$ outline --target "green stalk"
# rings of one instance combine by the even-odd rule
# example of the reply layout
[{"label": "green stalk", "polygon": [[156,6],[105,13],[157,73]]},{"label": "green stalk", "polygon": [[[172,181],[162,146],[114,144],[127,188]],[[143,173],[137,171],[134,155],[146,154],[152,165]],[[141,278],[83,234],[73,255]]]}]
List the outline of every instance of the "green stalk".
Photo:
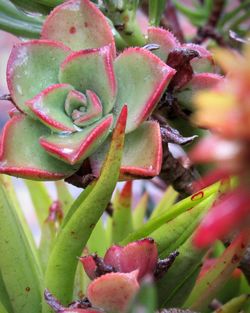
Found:
[{"label": "green stalk", "polygon": [[[103,213],[110,199],[118,179],[124,141],[124,133],[125,129],[124,114],[127,111],[122,111],[122,118],[118,119],[117,125],[114,131],[109,151],[100,176],[93,188],[84,200],[73,212],[69,211],[70,217],[61,229],[57,238],[50,256],[45,277],[45,288],[47,288],[61,301],[66,305],[72,300],[73,287],[78,260],[77,257],[81,255],[94,227]],[[52,312],[44,300],[43,305],[43,313]]]},{"label": "green stalk", "polygon": [[39,17],[29,16],[20,10],[19,10],[11,3],[7,0],[0,0],[0,29],[4,30],[13,34],[19,36],[30,38],[39,38],[41,30],[42,24],[42,19]]},{"label": "green stalk", "polygon": [[163,13],[166,6],[166,4],[167,0],[149,0],[149,22],[150,26],[159,26],[160,24],[161,17]]}]

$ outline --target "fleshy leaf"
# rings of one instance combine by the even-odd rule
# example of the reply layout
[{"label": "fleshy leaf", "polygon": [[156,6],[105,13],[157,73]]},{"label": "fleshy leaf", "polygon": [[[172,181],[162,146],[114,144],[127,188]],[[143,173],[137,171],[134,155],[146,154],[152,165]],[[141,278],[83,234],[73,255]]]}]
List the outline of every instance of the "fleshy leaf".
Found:
[{"label": "fleshy leaf", "polygon": [[73,165],[82,161],[92,154],[97,147],[105,140],[108,135],[111,126],[113,121],[112,115],[108,115],[108,116],[97,122],[87,127],[80,131],[74,133],[68,134],[54,134],[43,137],[40,139],[40,143],[45,150],[55,157],[65,162]]},{"label": "fleshy leaf", "polygon": [[106,18],[96,6],[88,0],[71,0],[56,7],[45,21],[42,31],[42,39],[49,39],[62,42],[74,50],[81,50],[93,48],[99,48],[110,44],[112,47],[112,53],[115,54],[115,45],[113,35],[110,27],[106,19]]},{"label": "fleshy leaf", "polygon": [[[125,178],[138,177],[152,177],[158,175],[161,168],[162,158],[162,146],[159,126],[158,122],[148,121],[145,122],[133,132],[126,135],[121,168],[120,173],[120,180]],[[109,145],[109,140],[108,140],[91,156],[90,160],[91,164],[94,174],[98,176],[100,171],[101,166],[105,158]],[[151,143],[149,147],[149,142]]]},{"label": "fleshy leaf", "polygon": [[194,72],[198,73],[207,72],[213,72],[214,70],[214,64],[213,60],[212,55],[209,51],[200,45],[189,43],[182,45],[182,48],[193,50],[197,51],[198,52],[200,56],[195,58],[190,61],[191,65],[194,71]]},{"label": "fleshy leaf", "polygon": [[133,296],[139,290],[139,285],[137,279],[137,271],[125,274],[123,273],[110,273],[102,276],[94,280],[89,286],[87,290],[87,294],[88,298],[92,304],[97,307],[101,308],[108,312],[112,313],[125,312],[130,300],[132,300]]},{"label": "fleshy leaf", "polygon": [[116,116],[118,116],[123,104],[126,103],[128,107],[128,119],[126,131],[127,133],[132,131],[138,127],[142,122],[146,120],[153,110],[176,71],[168,66],[157,57],[145,49],[136,47],[138,48],[129,48],[119,55],[115,61],[115,70],[118,86],[118,92],[114,110]]},{"label": "fleshy leaf", "polygon": [[126,182],[122,189],[120,193],[118,193],[113,202],[113,210],[112,221],[113,219],[112,228],[112,242],[114,243],[118,243],[123,239],[131,232],[133,231],[132,218],[131,206],[132,198],[132,181],[127,181],[129,182]]},{"label": "fleshy leaf", "polygon": [[58,76],[60,64],[66,57],[70,53],[70,49],[59,43],[45,40],[33,40],[31,41],[25,42],[18,44],[13,48],[8,62],[7,71],[7,81],[9,90],[12,98],[20,110],[30,114],[29,108],[25,104],[26,101],[32,98],[50,85],[58,83]]},{"label": "fleshy leaf", "polygon": [[[82,127],[91,124],[97,120],[101,118],[102,114],[102,105],[100,100],[97,95],[93,92],[89,90],[87,90],[86,93],[88,104],[87,110],[81,114],[81,112],[76,112],[77,114],[80,113],[80,114],[76,120],[74,122],[77,126],[81,126]],[[72,116],[73,116],[74,119],[74,113]]]},{"label": "fleshy leaf", "polygon": [[61,131],[70,132],[74,132],[77,130],[70,117],[64,112],[65,101],[68,94],[72,89],[72,86],[65,84],[58,84],[50,86],[30,100],[26,101],[26,104],[41,122],[50,128],[55,132],[63,132]]},{"label": "fleshy leaf", "polygon": [[109,249],[106,254],[104,260],[105,263],[114,267],[118,272],[128,273],[138,269],[138,281],[148,274],[152,275],[156,267],[158,256],[157,247],[153,239],[149,238],[145,238],[131,243],[124,247],[114,246]]},{"label": "fleshy leaf", "polygon": [[77,170],[77,166],[69,166],[62,162],[48,155],[39,144],[39,137],[50,133],[49,129],[39,122],[35,121],[24,115],[19,115],[13,117],[5,126],[2,135],[0,145],[0,173],[3,173],[15,176],[37,180],[55,180],[64,178],[71,175]]},{"label": "fleshy leaf", "polygon": [[154,50],[153,53],[159,57],[162,61],[166,62],[169,52],[177,48],[180,48],[181,46],[179,42],[175,37],[172,32],[169,31],[162,28],[156,27],[150,27],[148,30],[148,43],[152,43],[160,45],[159,49]]},{"label": "fleshy leaf", "polygon": [[86,50],[75,52],[68,56],[62,64],[60,69],[59,80],[62,83],[68,83],[74,86],[77,90],[85,93],[87,89],[94,91],[101,100],[102,101],[104,114],[109,113],[112,109],[114,104],[116,93],[116,82],[113,67],[113,60],[111,48],[110,46],[106,46],[99,49]]},{"label": "fleshy leaf", "polygon": [[192,96],[193,98],[195,92],[198,91],[212,88],[219,84],[223,79],[223,77],[217,74],[209,73],[197,73],[199,74],[194,74],[193,77],[186,86],[184,86],[182,90],[180,92],[176,93],[176,96],[179,102],[180,103],[185,106],[191,106],[192,102]]}]

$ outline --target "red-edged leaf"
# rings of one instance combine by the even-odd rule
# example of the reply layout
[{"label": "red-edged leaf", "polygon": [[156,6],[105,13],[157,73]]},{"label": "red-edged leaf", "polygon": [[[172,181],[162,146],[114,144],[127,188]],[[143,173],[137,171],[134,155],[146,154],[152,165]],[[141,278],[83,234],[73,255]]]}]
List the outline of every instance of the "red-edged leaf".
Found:
[{"label": "red-edged leaf", "polygon": [[177,39],[175,37],[172,32],[169,31],[162,28],[156,27],[150,27],[148,30],[148,43],[157,44],[159,45],[159,49],[154,50],[153,53],[159,57],[159,58],[165,62],[166,62],[169,52],[177,48],[181,48],[181,45]]},{"label": "red-edged leaf", "polygon": [[207,72],[213,72],[214,70],[214,62],[212,56],[212,55],[208,50],[203,47],[202,46],[190,43],[188,43],[182,45],[182,48],[193,50],[197,51],[199,53],[199,57],[197,57],[191,60],[191,62],[190,62],[194,71],[194,72],[198,73]]},{"label": "red-edged leaf", "polygon": [[106,19],[106,18],[96,6],[88,0],[70,0],[72,1],[67,1],[61,5],[57,6],[51,13],[45,21],[42,31],[42,39],[50,39],[62,42],[74,50],[80,50],[94,48],[99,48],[110,44],[112,47],[112,52],[115,56],[115,44],[111,29]]},{"label": "red-edged leaf", "polygon": [[148,274],[152,275],[156,267],[157,262],[158,258],[158,254],[157,247],[153,239],[146,238],[141,240],[136,241],[129,244],[124,247],[115,246],[110,248],[105,255],[104,260],[105,263],[114,267],[118,272],[128,273],[138,269],[138,281]]},{"label": "red-edged leaf", "polygon": [[74,132],[77,130],[70,117],[66,114],[64,109],[65,105],[65,101],[69,92],[71,91],[73,87],[67,84],[57,84],[51,86],[47,88],[30,100],[26,101],[26,104],[39,120],[47,126],[51,128],[55,132],[63,132],[61,131],[70,132]]},{"label": "red-edged leaf", "polygon": [[195,245],[199,247],[205,247],[211,244],[216,240],[222,238],[238,228],[245,223],[249,215],[249,210],[250,196],[248,190],[244,189],[244,187],[240,187],[235,190],[227,194],[220,199],[212,208],[204,218],[197,230],[194,240]]},{"label": "red-edged leaf", "polygon": [[163,93],[169,82],[175,73],[175,70],[168,66],[153,54],[145,49],[136,47],[138,48],[129,48],[119,55],[115,62],[115,70],[118,86],[118,90],[117,99],[114,110],[115,114],[117,117],[124,103],[128,104],[128,118],[126,130],[127,133],[132,131],[138,127],[143,121],[145,121],[152,112]]},{"label": "red-edged leaf", "polygon": [[94,280],[88,287],[87,292],[87,296],[93,306],[101,308],[110,313],[120,313],[125,311],[129,303],[132,299],[139,288],[137,277],[138,272],[136,271],[127,274],[121,273],[112,273],[104,275]]},{"label": "red-edged leaf", "polygon": [[108,135],[111,126],[113,121],[112,115],[108,115],[108,116],[97,122],[91,125],[86,127],[81,131],[69,134],[55,134],[49,135],[40,139],[40,143],[47,152],[55,157],[60,159],[65,162],[73,165],[74,164],[81,162],[94,152],[97,148],[101,145]]},{"label": "red-edged leaf", "polygon": [[217,74],[209,73],[198,73],[193,75],[192,79],[179,91],[181,92],[176,93],[176,96],[179,102],[180,103],[185,106],[190,106],[192,103],[192,99],[196,91],[208,89],[212,88],[219,84],[224,78],[221,76]]},{"label": "red-edged leaf", "polygon": [[64,163],[52,157],[40,146],[39,141],[40,136],[50,133],[49,129],[39,122],[35,121],[24,115],[19,114],[13,117],[5,126],[2,135],[0,145],[0,173],[37,180],[53,180],[62,179],[73,174],[78,168],[77,166],[69,166]]},{"label": "red-edged leaf", "polygon": [[[155,176],[159,174],[161,168],[162,158],[162,146],[159,123],[152,121],[145,122],[139,127],[134,131],[126,135],[121,168],[120,173],[120,180],[128,179],[134,177],[151,177]],[[96,153],[91,156],[90,160],[92,168],[94,174],[98,176],[102,165],[109,147],[110,140],[107,140],[96,152]],[[150,141],[150,145],[148,144]]]},{"label": "red-edged leaf", "polygon": [[62,64],[60,70],[59,79],[61,83],[68,83],[75,87],[78,91],[85,92],[88,90],[94,91],[101,100],[103,107],[104,114],[106,114],[112,110],[114,104],[116,93],[116,82],[114,74],[112,52],[110,46],[106,46],[99,49],[86,50],[75,52],[68,56]]},{"label": "red-edged leaf", "polygon": [[17,44],[12,50],[7,67],[7,82],[10,93],[13,100],[20,110],[30,114],[29,108],[25,104],[26,101],[32,98],[50,85],[58,83],[58,76],[60,64],[71,51],[70,49],[59,43],[46,40],[34,40]]}]

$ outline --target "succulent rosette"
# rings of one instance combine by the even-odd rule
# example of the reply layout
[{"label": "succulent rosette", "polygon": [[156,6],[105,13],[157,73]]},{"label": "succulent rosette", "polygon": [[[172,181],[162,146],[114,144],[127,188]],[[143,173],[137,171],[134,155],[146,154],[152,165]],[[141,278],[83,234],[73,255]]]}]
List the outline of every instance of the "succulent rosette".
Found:
[{"label": "succulent rosette", "polygon": [[117,56],[112,32],[105,17],[94,4],[87,0],[73,0],[64,3],[54,9],[45,21],[40,39],[20,43],[13,48],[7,65],[7,81],[11,97],[16,109],[10,113],[11,118],[5,126],[1,137],[0,172],[15,176],[39,180],[53,180],[66,178],[78,170],[85,159],[89,157],[95,173],[99,171],[109,145],[110,135],[121,110],[125,104],[128,108],[125,145],[121,169],[121,177],[134,176],[150,177],[158,174],[161,167],[162,152],[160,130],[157,122],[147,120],[175,72],[155,55],[143,48],[129,48]]}]

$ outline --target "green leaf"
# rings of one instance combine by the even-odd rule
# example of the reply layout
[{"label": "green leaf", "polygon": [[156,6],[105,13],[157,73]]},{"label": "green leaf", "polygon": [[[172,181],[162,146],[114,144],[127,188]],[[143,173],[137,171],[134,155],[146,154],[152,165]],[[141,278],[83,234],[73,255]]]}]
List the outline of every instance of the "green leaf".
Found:
[{"label": "green leaf", "polygon": [[70,208],[72,204],[74,199],[73,198],[67,187],[67,184],[62,180],[55,182],[57,194],[57,199],[59,200],[62,207],[62,209],[65,215],[67,213],[69,208]]},{"label": "green leaf", "polygon": [[220,184],[217,183],[213,185],[202,190],[191,196],[186,198],[179,202],[174,205],[164,213],[150,220],[139,229],[129,235],[123,240],[121,244],[124,245],[130,242],[137,240],[141,238],[146,237],[155,230],[164,224],[175,218],[182,213],[183,213],[192,207],[198,204],[212,195],[217,193]]},{"label": "green leaf", "polygon": [[24,181],[28,188],[30,195],[35,211],[39,223],[41,227],[45,221],[48,215],[49,209],[52,203],[52,200],[44,183],[43,182],[39,182],[28,180],[24,180]]},{"label": "green leaf", "polygon": [[37,250],[33,236],[30,228],[26,220],[22,210],[19,203],[14,187],[12,181],[11,177],[6,175],[1,175],[0,182],[3,186],[8,194],[8,198],[12,205],[14,206],[20,222],[22,226],[26,236],[33,251],[34,255],[37,255]]},{"label": "green leaf", "polygon": [[174,190],[172,186],[169,186],[161,199],[157,205],[154,209],[150,217],[150,219],[160,215],[161,213],[165,212],[173,205],[176,200],[178,196],[178,193]]},{"label": "green leaf", "polygon": [[[13,313],[13,310],[11,304],[10,299],[8,294],[2,277],[1,272],[0,273],[0,313],[1,313],[1,309],[3,310],[4,309],[9,313]],[[3,312],[5,312],[4,310]],[[3,306],[3,309],[2,308]]]},{"label": "green leaf", "polygon": [[105,253],[109,246],[107,242],[106,234],[103,223],[102,218],[100,218],[95,227],[87,243],[87,247],[90,254],[95,253],[99,254],[97,255],[103,257]]},{"label": "green leaf", "polygon": [[0,313],[9,313],[12,311],[7,311],[6,307],[1,303],[1,300],[0,302]]},{"label": "green leaf", "polygon": [[[58,236],[48,263],[45,279],[45,287],[49,289],[63,304],[68,304],[72,299],[73,287],[77,263],[77,257],[81,255],[93,229],[104,211],[110,199],[118,179],[124,141],[124,133],[126,125],[127,109],[128,108],[124,107],[113,134],[113,138],[107,158],[103,166],[101,175],[92,189],[82,203],[76,200],[80,206],[69,211],[70,217],[61,229]],[[43,303],[43,313],[52,311],[44,301]]]},{"label": "green leaf", "polygon": [[42,267],[44,271],[45,272],[50,254],[52,250],[54,241],[57,233],[58,228],[57,221],[47,218],[44,222],[41,228],[41,238],[39,246],[39,253]]},{"label": "green leaf", "polygon": [[168,256],[172,252],[176,250],[192,235],[198,224],[201,218],[207,211],[211,206],[214,200],[214,196],[211,196],[193,208],[181,214],[174,219],[163,225],[150,234],[149,236],[153,238],[157,243],[158,251],[160,258],[164,258]]},{"label": "green leaf", "polygon": [[[159,302],[160,307],[164,307],[175,306],[180,307],[184,302],[192,289],[195,282],[195,276],[193,274],[197,275],[197,268],[201,265],[202,259],[207,251],[204,250],[196,249],[193,245],[192,241],[193,239],[191,236],[178,250],[180,254],[176,259],[174,263],[166,274],[156,283]],[[189,281],[188,285],[185,281]],[[182,287],[185,285],[185,288]]]},{"label": "green leaf", "polygon": [[133,231],[132,216],[131,208],[132,194],[132,185],[131,181],[130,181],[126,183],[121,191],[115,199],[113,206],[114,208],[112,220],[112,243],[118,244],[123,239],[131,232]]},{"label": "green leaf", "polygon": [[159,26],[161,17],[164,11],[166,4],[167,0],[149,0],[149,22],[150,26]]},{"label": "green leaf", "polygon": [[156,311],[157,307],[157,296],[155,287],[151,281],[147,280],[146,280],[142,282],[142,283],[139,291],[130,305],[127,311],[127,313],[136,313],[140,312],[147,313],[153,313]]},{"label": "green leaf", "polygon": [[132,217],[133,219],[133,227],[135,230],[141,227],[144,223],[145,216],[147,208],[149,197],[148,193],[145,192],[140,199],[136,207],[134,208]]},{"label": "green leaf", "polygon": [[11,296],[10,300],[15,313],[26,313],[28,312],[41,313],[41,296],[42,292],[41,283],[42,276],[40,267],[34,254],[14,206],[11,202],[7,191],[1,180],[0,189],[0,249],[2,257],[0,259],[0,268],[2,276],[7,292]]},{"label": "green leaf", "polygon": [[233,271],[238,265],[242,256],[243,256],[249,241],[249,231],[246,230],[241,232],[231,244],[224,252],[221,257],[217,259],[215,264],[198,280],[194,288],[185,305],[185,306],[189,307],[194,310],[201,311],[205,309],[213,298],[215,297],[226,281],[228,281]]},{"label": "green leaf", "polygon": [[234,298],[213,312],[216,313],[229,313],[246,312],[241,310],[243,310],[246,303],[249,302],[250,296],[249,294],[245,294]]}]

